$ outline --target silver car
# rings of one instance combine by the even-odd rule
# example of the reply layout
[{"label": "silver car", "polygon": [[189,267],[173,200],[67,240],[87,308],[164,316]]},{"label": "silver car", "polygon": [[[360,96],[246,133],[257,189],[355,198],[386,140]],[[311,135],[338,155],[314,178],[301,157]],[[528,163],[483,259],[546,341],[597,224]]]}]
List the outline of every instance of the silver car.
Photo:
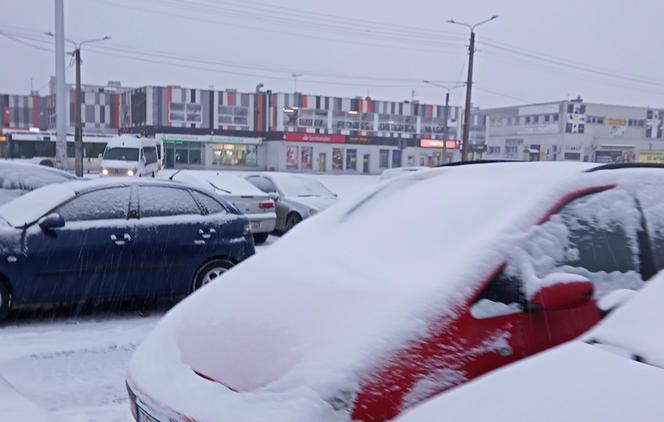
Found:
[{"label": "silver car", "polygon": [[288,231],[303,220],[321,211],[330,206],[336,201],[337,195],[331,191],[324,185],[313,177],[309,176],[285,173],[266,172],[247,176],[247,180],[262,191],[270,195],[276,203],[276,210],[277,218],[275,231],[282,234]]},{"label": "silver car", "polygon": [[45,166],[21,162],[17,162],[4,160],[0,160],[0,205],[8,202],[33,190],[50,184],[61,183],[78,179],[75,176],[66,172]]},{"label": "silver car", "polygon": [[275,210],[275,203],[269,195],[259,190],[242,177],[227,172],[211,171],[179,170],[169,175],[160,173],[159,177],[183,182],[203,187],[213,191],[238,208],[250,221],[255,244],[260,244],[266,241],[270,233],[275,230],[276,215]]}]

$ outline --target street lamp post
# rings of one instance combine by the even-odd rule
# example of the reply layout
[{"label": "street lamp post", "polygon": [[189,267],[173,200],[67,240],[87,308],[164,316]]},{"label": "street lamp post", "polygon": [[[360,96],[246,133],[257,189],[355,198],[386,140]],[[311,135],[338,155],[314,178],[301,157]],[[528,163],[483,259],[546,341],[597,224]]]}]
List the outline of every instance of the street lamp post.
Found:
[{"label": "street lamp post", "polygon": [[[64,39],[74,47],[72,54],[75,61],[76,77],[76,85],[75,100],[74,102],[75,108],[74,112],[75,116],[75,137],[74,141],[75,151],[75,172],[78,177],[83,177],[83,150],[82,133],[81,110],[81,99],[82,95],[81,90],[81,76],[80,71],[81,59],[80,50],[83,45],[108,40],[112,38],[108,36],[100,38],[85,40],[79,43],[76,42],[69,39]],[[55,37],[52,32],[48,32],[47,35]]]},{"label": "street lamp post", "polygon": [[475,46],[475,28],[498,18],[499,16],[495,15],[490,18],[472,25],[454,20],[449,20],[448,23],[459,25],[466,27],[470,30],[469,59],[468,62],[468,73],[466,85],[466,95],[464,115],[464,123],[462,145],[462,161],[467,161],[468,157],[468,151],[470,144],[469,140],[470,128],[471,106],[472,87]]},{"label": "street lamp post", "polygon": [[465,86],[465,84],[461,84],[450,86],[443,85],[432,82],[428,80],[422,80],[426,84],[446,90],[445,98],[444,115],[444,134],[443,157],[445,163],[447,160],[447,141],[448,133],[449,107],[449,100],[451,91],[458,88]]}]

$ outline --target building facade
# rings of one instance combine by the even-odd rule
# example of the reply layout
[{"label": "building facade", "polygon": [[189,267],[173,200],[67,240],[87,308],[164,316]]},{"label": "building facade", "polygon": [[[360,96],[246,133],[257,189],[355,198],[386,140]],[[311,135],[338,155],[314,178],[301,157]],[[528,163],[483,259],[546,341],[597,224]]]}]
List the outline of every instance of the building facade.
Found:
[{"label": "building facade", "polygon": [[486,142],[486,158],[491,159],[524,160],[568,160],[606,163],[619,162],[664,162],[664,142],[663,133],[664,109],[660,108],[638,107],[588,103],[578,98],[574,100],[482,110],[478,112],[486,122],[485,136]]}]

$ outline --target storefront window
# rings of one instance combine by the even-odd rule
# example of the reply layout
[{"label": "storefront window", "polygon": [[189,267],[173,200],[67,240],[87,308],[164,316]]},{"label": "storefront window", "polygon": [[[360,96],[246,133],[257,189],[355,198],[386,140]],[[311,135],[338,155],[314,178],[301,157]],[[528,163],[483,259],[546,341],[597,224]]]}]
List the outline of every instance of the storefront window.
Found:
[{"label": "storefront window", "polygon": [[389,150],[381,149],[379,152],[379,168],[381,169],[385,169],[389,167]]},{"label": "storefront window", "polygon": [[212,147],[214,155],[213,160],[213,165],[224,166],[253,167],[257,167],[257,146],[253,145],[218,144],[213,144]]},{"label": "storefront window", "polygon": [[332,162],[332,169],[335,170],[343,170],[343,149],[339,148],[335,148],[333,149]]},{"label": "storefront window", "polygon": [[313,167],[312,159],[313,153],[313,147],[302,147],[301,150],[301,168],[304,169],[311,170]]},{"label": "storefront window", "polygon": [[397,167],[401,167],[402,159],[402,152],[399,150],[393,150],[392,153],[392,166],[393,168]]},{"label": "storefront window", "polygon": [[298,167],[298,147],[293,147],[293,146],[287,148],[286,167],[289,169],[297,169]]},{"label": "storefront window", "polygon": [[357,170],[357,150],[355,149],[348,149],[346,152],[346,170],[350,170],[355,171]]}]

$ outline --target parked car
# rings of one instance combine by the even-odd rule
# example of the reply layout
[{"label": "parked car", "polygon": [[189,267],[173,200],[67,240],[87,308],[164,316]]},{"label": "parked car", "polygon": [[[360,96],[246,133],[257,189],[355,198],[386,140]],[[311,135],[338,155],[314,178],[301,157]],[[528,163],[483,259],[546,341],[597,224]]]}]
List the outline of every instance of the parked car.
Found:
[{"label": "parked car", "polygon": [[269,195],[261,191],[242,177],[226,172],[183,170],[178,170],[171,174],[163,174],[163,178],[195,184],[205,188],[213,190],[216,194],[220,195],[246,215],[250,222],[255,243],[260,245],[266,241],[270,233],[274,231],[276,222],[275,202],[271,199]]},{"label": "parked car", "polygon": [[276,224],[275,231],[279,233],[286,233],[303,220],[331,206],[336,200],[337,196],[324,185],[313,177],[309,176],[286,173],[266,173],[254,174],[247,176],[247,180],[262,191],[270,195],[276,203]]},{"label": "parked car", "polygon": [[664,169],[565,162],[469,164],[425,170],[378,185],[361,197],[339,203],[227,275],[226,280],[192,296],[169,312],[132,356],[127,381],[133,413],[148,414],[159,420],[204,420],[209,421],[266,420],[282,422],[355,420],[388,421],[416,404],[495,369],[570,340],[587,331],[603,317],[597,301],[620,289],[638,289],[664,267]]},{"label": "parked car", "polygon": [[429,167],[417,166],[413,166],[411,167],[402,167],[387,169],[382,172],[380,178],[381,181],[392,179],[398,177],[426,169]]},{"label": "parked car", "polygon": [[8,202],[35,189],[51,184],[67,182],[78,179],[73,175],[66,172],[43,166],[33,164],[2,160],[0,162],[0,205]]},{"label": "parked car", "polygon": [[109,139],[108,143],[104,151],[101,163],[101,176],[122,176],[155,177],[160,168],[159,146],[154,138],[149,138],[139,137],[135,135],[124,134]]},{"label": "parked car", "polygon": [[579,338],[551,350],[506,367],[425,403],[400,417],[398,422],[467,421],[523,422],[532,420],[533,414],[541,421],[604,421],[608,422],[657,421],[664,419],[664,403],[660,394],[664,389],[664,339],[662,335],[664,324],[664,273],[660,273],[657,277],[626,303],[589,332]]},{"label": "parked car", "polygon": [[234,207],[202,190],[180,183],[160,181],[119,180],[115,178],[104,178],[94,181],[78,181],[47,186],[31,192],[0,207],[0,320],[13,308],[31,305],[163,296],[180,296],[202,287],[254,253],[254,245],[248,220]]}]

